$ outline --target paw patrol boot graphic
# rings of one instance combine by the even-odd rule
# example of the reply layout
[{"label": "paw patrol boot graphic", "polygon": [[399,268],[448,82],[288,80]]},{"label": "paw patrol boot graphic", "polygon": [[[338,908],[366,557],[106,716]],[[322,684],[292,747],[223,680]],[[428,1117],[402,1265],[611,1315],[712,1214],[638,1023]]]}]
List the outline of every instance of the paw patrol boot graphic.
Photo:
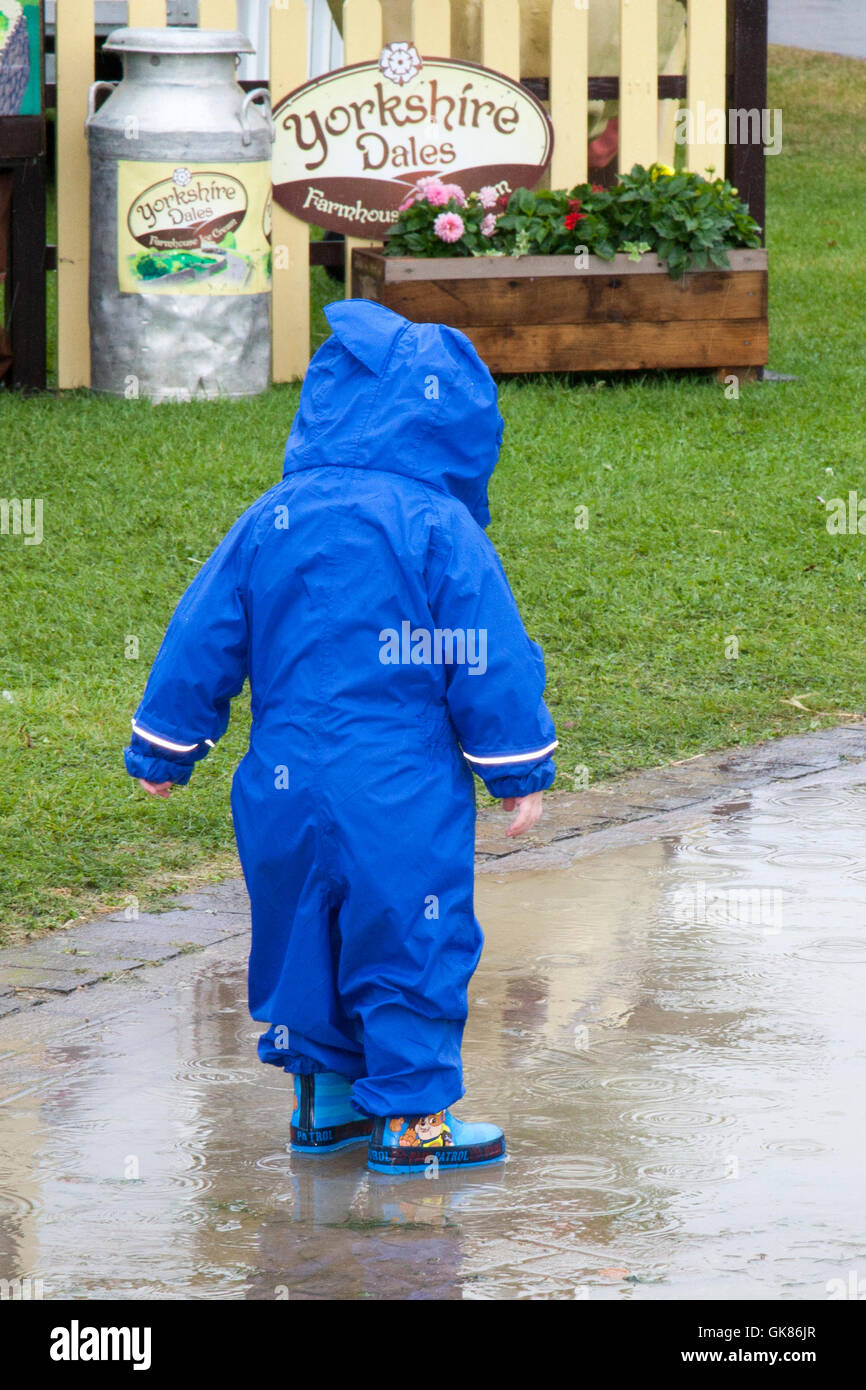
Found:
[{"label": "paw patrol boot graphic", "polygon": [[505,1155],[505,1139],[502,1131],[493,1124],[463,1122],[447,1110],[428,1115],[375,1118],[368,1151],[368,1169],[393,1174],[424,1174],[433,1166],[450,1170],[485,1166],[502,1160]]},{"label": "paw patrol boot graphic", "polygon": [[334,1072],[321,1072],[307,1075],[294,1074],[293,1079],[295,1102],[291,1118],[291,1148],[293,1153],[320,1155],[367,1142],[374,1122],[358,1114],[351,1104],[351,1082]]}]

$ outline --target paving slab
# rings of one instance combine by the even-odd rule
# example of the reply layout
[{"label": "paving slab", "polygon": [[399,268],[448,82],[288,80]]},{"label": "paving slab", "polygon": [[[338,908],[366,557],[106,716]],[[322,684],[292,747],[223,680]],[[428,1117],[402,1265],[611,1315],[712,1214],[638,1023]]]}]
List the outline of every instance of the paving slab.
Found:
[{"label": "paving slab", "polygon": [[0,995],[0,1017],[16,1013],[25,1008],[30,1007],[32,1001],[28,1000],[25,996],[14,993]]},{"label": "paving slab", "polygon": [[35,945],[43,946],[41,941],[32,946],[4,951],[0,963],[0,972],[9,967],[36,969],[40,968],[62,973],[78,973],[96,969],[99,976],[140,967],[148,962],[146,957],[131,958],[120,955],[108,956],[101,953],[83,952],[65,953],[59,950],[53,941],[42,949],[34,949]]},{"label": "paving slab", "polygon": [[211,885],[181,896],[177,900],[177,906],[224,914],[238,914],[249,917],[249,898],[243,878],[235,878]]},{"label": "paving slab", "polygon": [[109,946],[112,940],[111,928],[118,926],[124,927],[123,940],[133,943],[152,943],[159,946],[172,945],[208,945],[246,930],[246,919],[233,912],[225,915],[215,912],[191,908],[186,910],[172,910],[159,914],[142,914],[133,921],[121,916],[98,919],[105,933],[104,942]]},{"label": "paving slab", "polygon": [[155,928],[138,932],[115,932],[104,926],[101,919],[96,923],[90,923],[69,930],[78,941],[92,952],[102,954],[109,958],[127,961],[158,962],[169,959],[181,952],[181,944],[173,939],[176,933]]},{"label": "paving slab", "polygon": [[47,968],[40,964],[35,964],[31,967],[16,965],[0,964],[0,983],[8,985],[15,989],[35,989],[63,993],[68,993],[85,985],[95,983],[105,976],[97,971],[87,970],[67,971]]},{"label": "paving slab", "polygon": [[861,0],[769,0],[769,42],[810,50],[817,50],[857,58],[866,58],[866,15]]}]

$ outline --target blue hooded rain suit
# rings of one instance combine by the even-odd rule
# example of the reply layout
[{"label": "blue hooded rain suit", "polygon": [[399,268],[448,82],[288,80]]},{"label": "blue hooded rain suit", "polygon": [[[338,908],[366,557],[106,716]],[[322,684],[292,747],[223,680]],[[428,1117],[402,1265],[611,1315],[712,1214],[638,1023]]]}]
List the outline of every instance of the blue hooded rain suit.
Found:
[{"label": "blue hooded rain suit", "polygon": [[283,480],[247,509],[203,567],[178,605],[153,666],[125,756],[131,776],[183,784],[225,731],[231,700],[250,679],[252,723],[248,750],[234,775],[233,821],[253,915],[248,1001],[253,1018],[273,1024],[260,1041],[260,1057],[293,1072],[332,1070],[354,1081],[352,1101],[362,1113],[385,1116],[437,1112],[463,1095],[460,1049],[467,1008],[467,988],[484,940],[473,909],[474,769],[495,797],[522,796],[552,784],[555,733],[544,699],[542,651],[527,637],[501,564],[483,529],[489,523],[487,485],[499,453],[503,427],[492,377],[463,333],[438,324],[415,324],[370,301],[350,299],[325,310],[333,333],[309,365],[286,450]]}]

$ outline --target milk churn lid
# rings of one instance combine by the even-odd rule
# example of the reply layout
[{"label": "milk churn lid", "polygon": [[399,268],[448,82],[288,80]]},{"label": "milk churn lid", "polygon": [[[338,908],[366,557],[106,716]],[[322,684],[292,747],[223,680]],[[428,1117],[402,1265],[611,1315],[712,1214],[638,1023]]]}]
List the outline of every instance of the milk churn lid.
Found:
[{"label": "milk churn lid", "polygon": [[103,45],[106,51],[122,53],[140,53],[174,55],[191,54],[220,54],[255,53],[254,46],[243,32],[165,26],[161,28],[120,28],[113,31]]}]

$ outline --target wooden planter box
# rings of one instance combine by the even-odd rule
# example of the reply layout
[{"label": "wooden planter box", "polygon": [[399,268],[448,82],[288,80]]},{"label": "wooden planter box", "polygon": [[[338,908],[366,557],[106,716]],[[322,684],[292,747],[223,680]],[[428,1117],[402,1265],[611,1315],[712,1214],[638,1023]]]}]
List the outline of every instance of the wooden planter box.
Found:
[{"label": "wooden planter box", "polygon": [[731,270],[696,271],[674,281],[654,254],[635,262],[620,254],[611,263],[590,256],[588,269],[577,270],[568,256],[423,259],[387,257],[376,249],[354,248],[352,262],[352,295],[373,299],[417,322],[442,322],[465,331],[493,373],[612,371],[654,368],[712,368],[751,377],[768,361],[767,250],[743,249],[729,251]]}]

